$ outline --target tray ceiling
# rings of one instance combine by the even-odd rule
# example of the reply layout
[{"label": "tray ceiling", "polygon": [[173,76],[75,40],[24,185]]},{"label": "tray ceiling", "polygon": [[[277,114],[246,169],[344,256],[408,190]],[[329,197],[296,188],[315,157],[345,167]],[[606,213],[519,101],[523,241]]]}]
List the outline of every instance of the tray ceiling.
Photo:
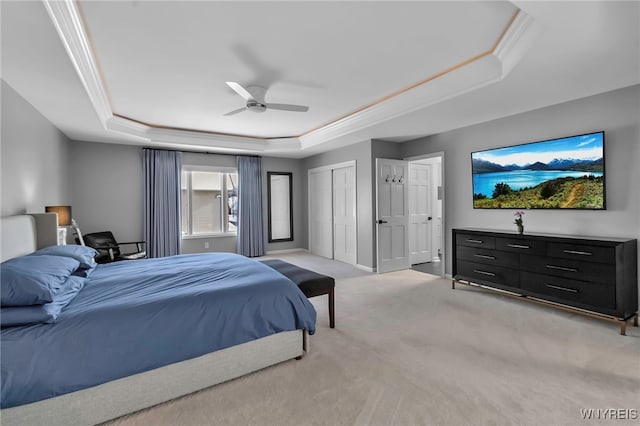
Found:
[{"label": "tray ceiling", "polygon": [[[372,138],[402,141],[640,83],[639,2],[325,2],[302,1],[298,2],[60,1],[2,3],[2,78],[72,139],[221,152],[242,152],[299,157]],[[266,102],[309,105],[306,113],[269,110],[261,114],[247,111],[231,116],[223,115],[244,105],[244,100],[224,83],[229,81],[266,87]]]}]

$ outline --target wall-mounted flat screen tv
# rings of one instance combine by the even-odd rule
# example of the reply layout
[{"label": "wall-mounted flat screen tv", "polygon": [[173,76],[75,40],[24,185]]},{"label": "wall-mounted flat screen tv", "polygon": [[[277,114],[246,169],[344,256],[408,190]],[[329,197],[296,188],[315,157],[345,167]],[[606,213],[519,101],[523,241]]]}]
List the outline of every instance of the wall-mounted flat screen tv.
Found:
[{"label": "wall-mounted flat screen tv", "polygon": [[473,198],[474,208],[491,209],[605,209],[604,131],[587,134],[481,151],[472,153]]}]

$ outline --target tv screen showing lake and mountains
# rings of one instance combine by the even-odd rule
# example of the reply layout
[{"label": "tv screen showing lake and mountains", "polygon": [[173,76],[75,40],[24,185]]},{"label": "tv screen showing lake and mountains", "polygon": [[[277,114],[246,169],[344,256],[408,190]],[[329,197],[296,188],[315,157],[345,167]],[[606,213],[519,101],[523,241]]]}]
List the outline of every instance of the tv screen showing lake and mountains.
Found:
[{"label": "tv screen showing lake and mountains", "polygon": [[472,153],[473,199],[474,208],[561,209],[605,209],[604,164],[604,132],[588,134],[489,150]]}]

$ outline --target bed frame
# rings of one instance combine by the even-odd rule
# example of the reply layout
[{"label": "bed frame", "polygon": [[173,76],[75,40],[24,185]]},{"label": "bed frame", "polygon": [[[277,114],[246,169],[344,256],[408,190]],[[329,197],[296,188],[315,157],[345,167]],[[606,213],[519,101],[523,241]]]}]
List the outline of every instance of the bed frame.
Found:
[{"label": "bed frame", "polygon": [[[86,389],[33,403],[1,410],[0,417],[3,425],[25,424],[32,425],[93,425],[144,409],[247,374],[284,361],[301,358],[308,351],[308,336],[305,330],[295,330],[276,334],[221,350],[195,358],[109,382]],[[1,236],[2,242],[0,254],[2,261],[32,252],[36,249],[57,244],[57,219],[55,214],[34,214],[8,217],[1,220]]]}]

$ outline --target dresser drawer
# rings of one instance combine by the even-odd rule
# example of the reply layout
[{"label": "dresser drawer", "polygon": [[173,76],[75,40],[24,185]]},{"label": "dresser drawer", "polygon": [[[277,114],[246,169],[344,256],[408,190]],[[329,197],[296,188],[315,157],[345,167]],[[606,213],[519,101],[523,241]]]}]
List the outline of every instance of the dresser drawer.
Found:
[{"label": "dresser drawer", "polygon": [[540,256],[522,255],[520,265],[522,270],[532,272],[541,273],[548,275],[611,285],[615,285],[616,273],[614,265],[599,264],[590,262]]},{"label": "dresser drawer", "polygon": [[574,280],[534,273],[526,272],[521,272],[520,279],[520,285],[522,289],[545,297],[561,303],[566,303],[572,305],[583,305],[614,310],[616,305],[615,296],[615,287],[591,282]]},{"label": "dresser drawer", "polygon": [[458,258],[482,264],[502,266],[511,267],[515,269],[519,268],[519,255],[515,253],[502,252],[500,251],[475,247],[468,247],[460,246],[456,248]]},{"label": "dresser drawer", "polygon": [[557,243],[548,244],[547,254],[548,256],[592,262],[615,264],[615,248],[613,247],[592,246],[588,245]]},{"label": "dresser drawer", "polygon": [[496,250],[528,254],[537,254],[542,255],[546,254],[546,242],[537,240],[531,240],[520,238],[496,238]]},{"label": "dresser drawer", "polygon": [[470,247],[481,247],[487,249],[495,249],[495,237],[489,236],[469,234],[462,233],[458,233],[456,236],[456,245],[461,246],[459,245]]},{"label": "dresser drawer", "polygon": [[459,260],[457,263],[457,278],[463,278],[473,282],[496,284],[511,287],[519,287],[519,273],[517,269],[512,269],[494,265],[488,265],[475,262],[471,262],[463,260]]}]

